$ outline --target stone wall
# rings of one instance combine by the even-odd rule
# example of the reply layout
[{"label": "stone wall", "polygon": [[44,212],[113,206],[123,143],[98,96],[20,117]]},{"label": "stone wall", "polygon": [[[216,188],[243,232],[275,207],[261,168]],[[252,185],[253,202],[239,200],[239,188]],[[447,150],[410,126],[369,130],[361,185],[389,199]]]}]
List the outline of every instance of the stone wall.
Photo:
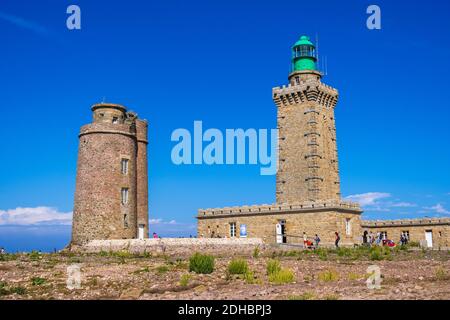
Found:
[{"label": "stone wall", "polygon": [[362,220],[362,228],[376,234],[378,232],[387,232],[387,238],[392,240],[396,243],[398,243],[402,232],[408,231],[410,239],[410,241],[421,243],[421,246],[427,246],[425,234],[426,231],[432,231],[432,240],[434,248],[450,248],[450,218],[430,218],[428,219],[416,219],[394,220],[380,220],[374,221]]},{"label": "stone wall", "polygon": [[155,239],[154,238],[139,240],[135,239],[121,240],[93,240],[80,247],[72,246],[70,250],[90,253],[109,252],[126,251],[131,253],[140,254],[147,253],[157,255],[161,254],[179,256],[188,256],[196,252],[215,254],[222,254],[227,255],[240,254],[251,255],[257,246],[260,250],[265,250],[265,246],[261,239],[254,238],[248,239],[209,239],[187,238],[171,238]]},{"label": "stone wall", "polygon": [[139,225],[144,225],[144,238],[148,238],[148,231],[149,233],[148,223],[149,219],[148,214],[148,162],[147,158],[148,130],[148,126],[147,121],[138,119],[136,122],[137,153],[136,165],[137,169],[137,223],[139,228]]},{"label": "stone wall", "polygon": [[[323,203],[309,203],[286,205],[272,205],[220,208],[204,210],[199,210],[198,217],[198,237],[223,237],[230,238],[230,223],[236,223],[236,237],[239,237],[240,224],[246,224],[248,238],[261,238],[265,243],[270,244],[276,243],[276,225],[281,220],[285,220],[287,243],[294,244],[303,243],[303,231],[311,241],[317,232],[322,241],[321,245],[333,245],[335,238],[334,233],[339,232],[342,245],[352,245],[360,241],[361,232],[360,217],[361,211],[356,204],[344,202],[325,202]],[[346,234],[346,219],[349,219],[350,227],[350,233]]]}]

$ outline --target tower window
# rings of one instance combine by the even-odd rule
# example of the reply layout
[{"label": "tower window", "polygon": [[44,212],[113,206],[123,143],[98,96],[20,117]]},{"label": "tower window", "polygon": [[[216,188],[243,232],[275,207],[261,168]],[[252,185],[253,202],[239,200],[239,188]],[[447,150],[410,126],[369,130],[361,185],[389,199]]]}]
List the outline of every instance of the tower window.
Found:
[{"label": "tower window", "polygon": [[124,205],[128,204],[128,193],[129,189],[127,188],[122,188],[121,191],[121,203]]},{"label": "tower window", "polygon": [[127,175],[128,173],[128,168],[129,160],[127,159],[122,159],[121,162],[121,172],[123,175]]},{"label": "tower window", "polygon": [[231,222],[230,225],[230,237],[236,237],[236,224],[235,222]]},{"label": "tower window", "polygon": [[128,215],[126,214],[124,214],[123,218],[123,222],[124,228],[128,228],[129,225],[128,220]]},{"label": "tower window", "polygon": [[351,220],[350,218],[346,218],[345,221],[345,225],[346,235],[351,235]]},{"label": "tower window", "polygon": [[118,117],[113,117],[112,119],[112,123],[115,124],[119,123],[118,122]]}]

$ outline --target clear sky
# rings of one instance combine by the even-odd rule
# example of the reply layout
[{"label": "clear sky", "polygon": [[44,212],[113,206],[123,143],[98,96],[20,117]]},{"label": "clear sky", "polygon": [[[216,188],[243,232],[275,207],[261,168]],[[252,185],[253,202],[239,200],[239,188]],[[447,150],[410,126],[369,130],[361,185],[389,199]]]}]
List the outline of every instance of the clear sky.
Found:
[{"label": "clear sky", "polygon": [[[61,248],[69,241],[75,179],[79,127],[91,121],[90,105],[104,100],[125,105],[149,121],[149,193],[151,228],[164,236],[188,236],[195,233],[195,216],[198,208],[275,202],[275,176],[261,176],[258,165],[232,166],[175,166],[171,160],[171,132],[178,128],[192,129],[194,120],[202,120],[204,128],[276,128],[276,108],[271,99],[271,87],[286,84],[290,61],[290,48],[300,35],[319,35],[321,55],[327,55],[328,75],[322,80],[340,91],[340,100],[336,109],[337,134],[343,197],[361,201],[365,209],[364,219],[392,219],[450,215],[450,130],[449,79],[450,25],[448,1],[370,1],[284,1],[238,0],[216,1],[165,1],[47,0],[43,1],[1,0],[0,5],[0,100],[2,109],[0,175],[0,245],[10,251]],[[66,26],[66,9],[71,3],[81,7],[81,30],[68,30]],[[368,30],[366,9],[372,3],[381,7],[381,30]]]}]

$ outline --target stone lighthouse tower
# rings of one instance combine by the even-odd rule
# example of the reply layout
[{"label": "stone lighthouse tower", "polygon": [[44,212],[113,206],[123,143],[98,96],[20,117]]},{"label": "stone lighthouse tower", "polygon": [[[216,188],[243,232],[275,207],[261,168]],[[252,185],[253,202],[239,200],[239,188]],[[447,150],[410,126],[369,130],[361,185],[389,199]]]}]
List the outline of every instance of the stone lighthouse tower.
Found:
[{"label": "stone lighthouse tower", "polygon": [[303,36],[292,46],[292,70],[288,78],[290,83],[286,86],[273,88],[273,99],[278,108],[277,119],[279,131],[279,168],[276,181],[276,197],[277,203],[287,203],[309,201],[340,200],[340,192],[334,111],[338,98],[337,90],[321,82],[322,74],[316,69],[317,56],[315,47],[308,37]]},{"label": "stone lighthouse tower", "polygon": [[147,121],[138,119],[135,113],[127,111],[123,105],[107,103],[92,105],[93,117],[93,122],[82,127],[79,136],[79,147],[75,197],[73,215],[72,244],[82,244],[90,240],[99,239],[119,239],[142,238],[148,237],[148,194],[147,171]]}]

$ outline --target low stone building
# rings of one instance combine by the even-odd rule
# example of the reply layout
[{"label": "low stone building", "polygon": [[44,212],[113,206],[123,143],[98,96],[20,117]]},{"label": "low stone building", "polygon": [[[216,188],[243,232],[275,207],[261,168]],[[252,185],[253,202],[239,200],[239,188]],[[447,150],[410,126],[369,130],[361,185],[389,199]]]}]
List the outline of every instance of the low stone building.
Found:
[{"label": "low stone building", "polygon": [[385,239],[391,239],[395,242],[398,243],[402,233],[406,235],[409,241],[418,243],[422,247],[445,248],[450,248],[450,218],[424,218],[420,219],[388,220],[379,220],[375,221],[365,220],[360,221],[363,229],[376,234],[380,232]]},{"label": "low stone building", "polygon": [[294,203],[288,204],[235,207],[199,210],[198,217],[198,237],[252,237],[261,238],[266,243],[278,243],[303,244],[303,232],[311,240],[316,234],[320,235],[321,243],[325,245],[333,245],[335,240],[335,231],[339,232],[342,245],[351,245],[358,241],[358,237],[361,233],[360,215],[362,211],[356,203],[337,201],[327,202]]}]

